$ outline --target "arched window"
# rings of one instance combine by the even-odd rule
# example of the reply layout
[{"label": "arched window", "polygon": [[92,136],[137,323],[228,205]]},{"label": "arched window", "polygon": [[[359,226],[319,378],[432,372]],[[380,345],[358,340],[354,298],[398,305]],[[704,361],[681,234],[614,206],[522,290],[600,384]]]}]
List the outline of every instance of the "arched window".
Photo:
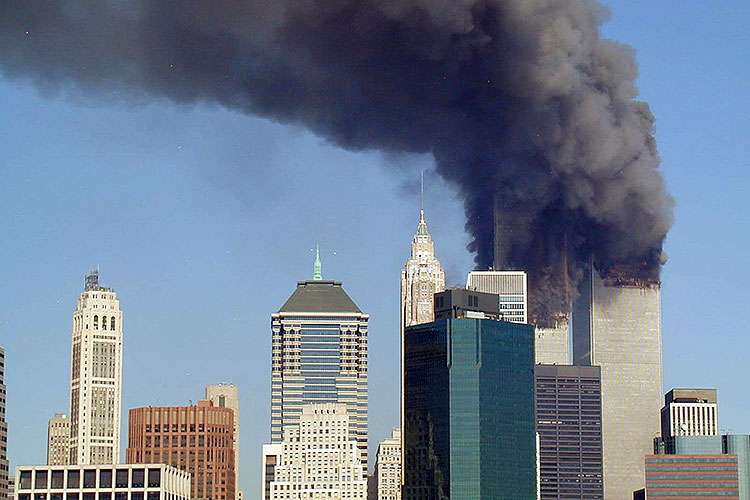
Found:
[{"label": "arched window", "polygon": [[102,330],[107,330],[107,318],[108,317],[104,316],[102,318]]},{"label": "arched window", "polygon": [[111,317],[110,329],[113,330],[115,330],[115,316]]},{"label": "arched window", "polygon": [[93,327],[94,329],[98,329],[98,315],[94,315],[93,322]]}]

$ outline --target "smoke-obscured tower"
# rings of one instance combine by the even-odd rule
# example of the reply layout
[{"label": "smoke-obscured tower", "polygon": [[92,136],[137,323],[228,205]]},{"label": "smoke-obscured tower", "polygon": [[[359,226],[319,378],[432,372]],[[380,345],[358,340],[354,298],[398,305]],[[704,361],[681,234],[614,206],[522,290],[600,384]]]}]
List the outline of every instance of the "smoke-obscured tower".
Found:
[{"label": "smoke-obscured tower", "polygon": [[70,464],[119,464],[121,404],[123,317],[115,291],[99,284],[98,269],[86,276],[85,289],[80,295],[73,318],[71,369],[70,454]]},{"label": "smoke-obscured tower", "polygon": [[643,488],[645,481],[643,456],[652,453],[654,437],[660,433],[660,415],[662,391],[661,316],[660,283],[649,277],[639,277],[638,269],[612,269],[603,277],[592,267],[583,279],[579,297],[575,302],[573,310],[573,351],[575,364],[601,366],[602,412],[602,426],[605,499],[630,498],[633,491]]}]

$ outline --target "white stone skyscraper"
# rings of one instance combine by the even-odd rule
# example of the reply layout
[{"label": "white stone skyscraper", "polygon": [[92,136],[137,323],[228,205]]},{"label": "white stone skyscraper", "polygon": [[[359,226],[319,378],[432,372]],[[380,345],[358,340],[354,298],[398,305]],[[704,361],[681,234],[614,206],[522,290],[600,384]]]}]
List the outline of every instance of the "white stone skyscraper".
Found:
[{"label": "white stone skyscraper", "polygon": [[86,276],[85,289],[80,296],[73,316],[70,399],[70,464],[119,464],[120,436],[123,329],[123,316],[115,291],[99,284],[98,269]]},{"label": "white stone skyscraper", "polygon": [[211,401],[214,406],[222,408],[226,407],[232,409],[234,416],[233,422],[234,426],[233,439],[235,476],[235,499],[240,500],[242,493],[239,489],[239,450],[240,420],[239,401],[237,387],[231,384],[218,384],[205,387],[205,399]]},{"label": "white stone skyscraper", "polygon": [[424,210],[420,210],[420,219],[411,246],[411,253],[401,273],[401,330],[403,335],[406,327],[433,321],[434,311],[434,294],[445,290],[445,273],[439,261],[435,256],[434,244],[428,230],[425,218]]},{"label": "white stone skyscraper", "polygon": [[261,500],[367,500],[367,482],[366,469],[361,461],[358,442],[351,437],[349,418],[345,404],[321,404],[307,404],[302,407],[298,423],[285,427],[283,439],[275,443],[263,445],[262,452],[263,463]]},{"label": "white stone skyscraper", "polygon": [[280,309],[271,315],[272,345],[271,438],[271,443],[281,442],[288,427],[299,424],[303,405],[328,403],[345,405],[348,417],[350,437],[359,443],[362,467],[367,467],[368,421],[368,333],[369,315],[362,312],[343,289],[341,282],[323,280],[319,255],[316,256],[312,280],[298,282],[296,289]]},{"label": "white stone skyscraper", "polygon": [[601,366],[602,420],[604,499],[632,498],[632,492],[645,486],[644,456],[653,453],[653,440],[660,432],[660,413],[662,398],[662,349],[660,284],[652,279],[638,277],[637,270],[612,270],[603,278],[595,269],[590,269],[580,289],[580,295],[572,307],[574,364]]}]

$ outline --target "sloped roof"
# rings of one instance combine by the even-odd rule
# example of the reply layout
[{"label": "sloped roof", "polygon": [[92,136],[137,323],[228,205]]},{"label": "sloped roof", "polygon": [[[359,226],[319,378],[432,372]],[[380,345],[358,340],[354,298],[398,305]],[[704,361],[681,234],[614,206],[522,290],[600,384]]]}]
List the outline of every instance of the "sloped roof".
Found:
[{"label": "sloped roof", "polygon": [[343,289],[341,282],[318,280],[298,282],[296,289],[281,308],[279,312],[346,313],[361,313],[361,311]]}]

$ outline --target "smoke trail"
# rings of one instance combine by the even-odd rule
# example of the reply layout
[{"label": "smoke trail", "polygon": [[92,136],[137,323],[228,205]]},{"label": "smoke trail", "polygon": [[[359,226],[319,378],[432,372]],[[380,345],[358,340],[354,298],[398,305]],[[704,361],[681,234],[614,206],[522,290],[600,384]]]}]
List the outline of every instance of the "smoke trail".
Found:
[{"label": "smoke trail", "polygon": [[287,123],[300,123],[343,148],[434,154],[438,172],[463,194],[471,249],[480,268],[493,262],[493,205],[496,195],[506,217],[521,217],[525,228],[503,238],[500,264],[527,269],[540,288],[548,290],[550,307],[558,310],[568,292],[552,270],[560,265],[559,245],[567,243],[569,264],[567,280],[575,280],[592,253],[600,270],[626,263],[658,277],[662,244],[672,221],[672,199],[665,190],[653,135],[654,119],[646,103],[637,101],[636,66],[632,48],[600,37],[599,28],[607,12],[592,0],[243,0],[9,0],[0,4],[0,69],[6,77],[28,77],[45,89],[75,85],[94,95],[109,96],[113,90],[136,99],[166,98],[179,102],[207,101]]}]

